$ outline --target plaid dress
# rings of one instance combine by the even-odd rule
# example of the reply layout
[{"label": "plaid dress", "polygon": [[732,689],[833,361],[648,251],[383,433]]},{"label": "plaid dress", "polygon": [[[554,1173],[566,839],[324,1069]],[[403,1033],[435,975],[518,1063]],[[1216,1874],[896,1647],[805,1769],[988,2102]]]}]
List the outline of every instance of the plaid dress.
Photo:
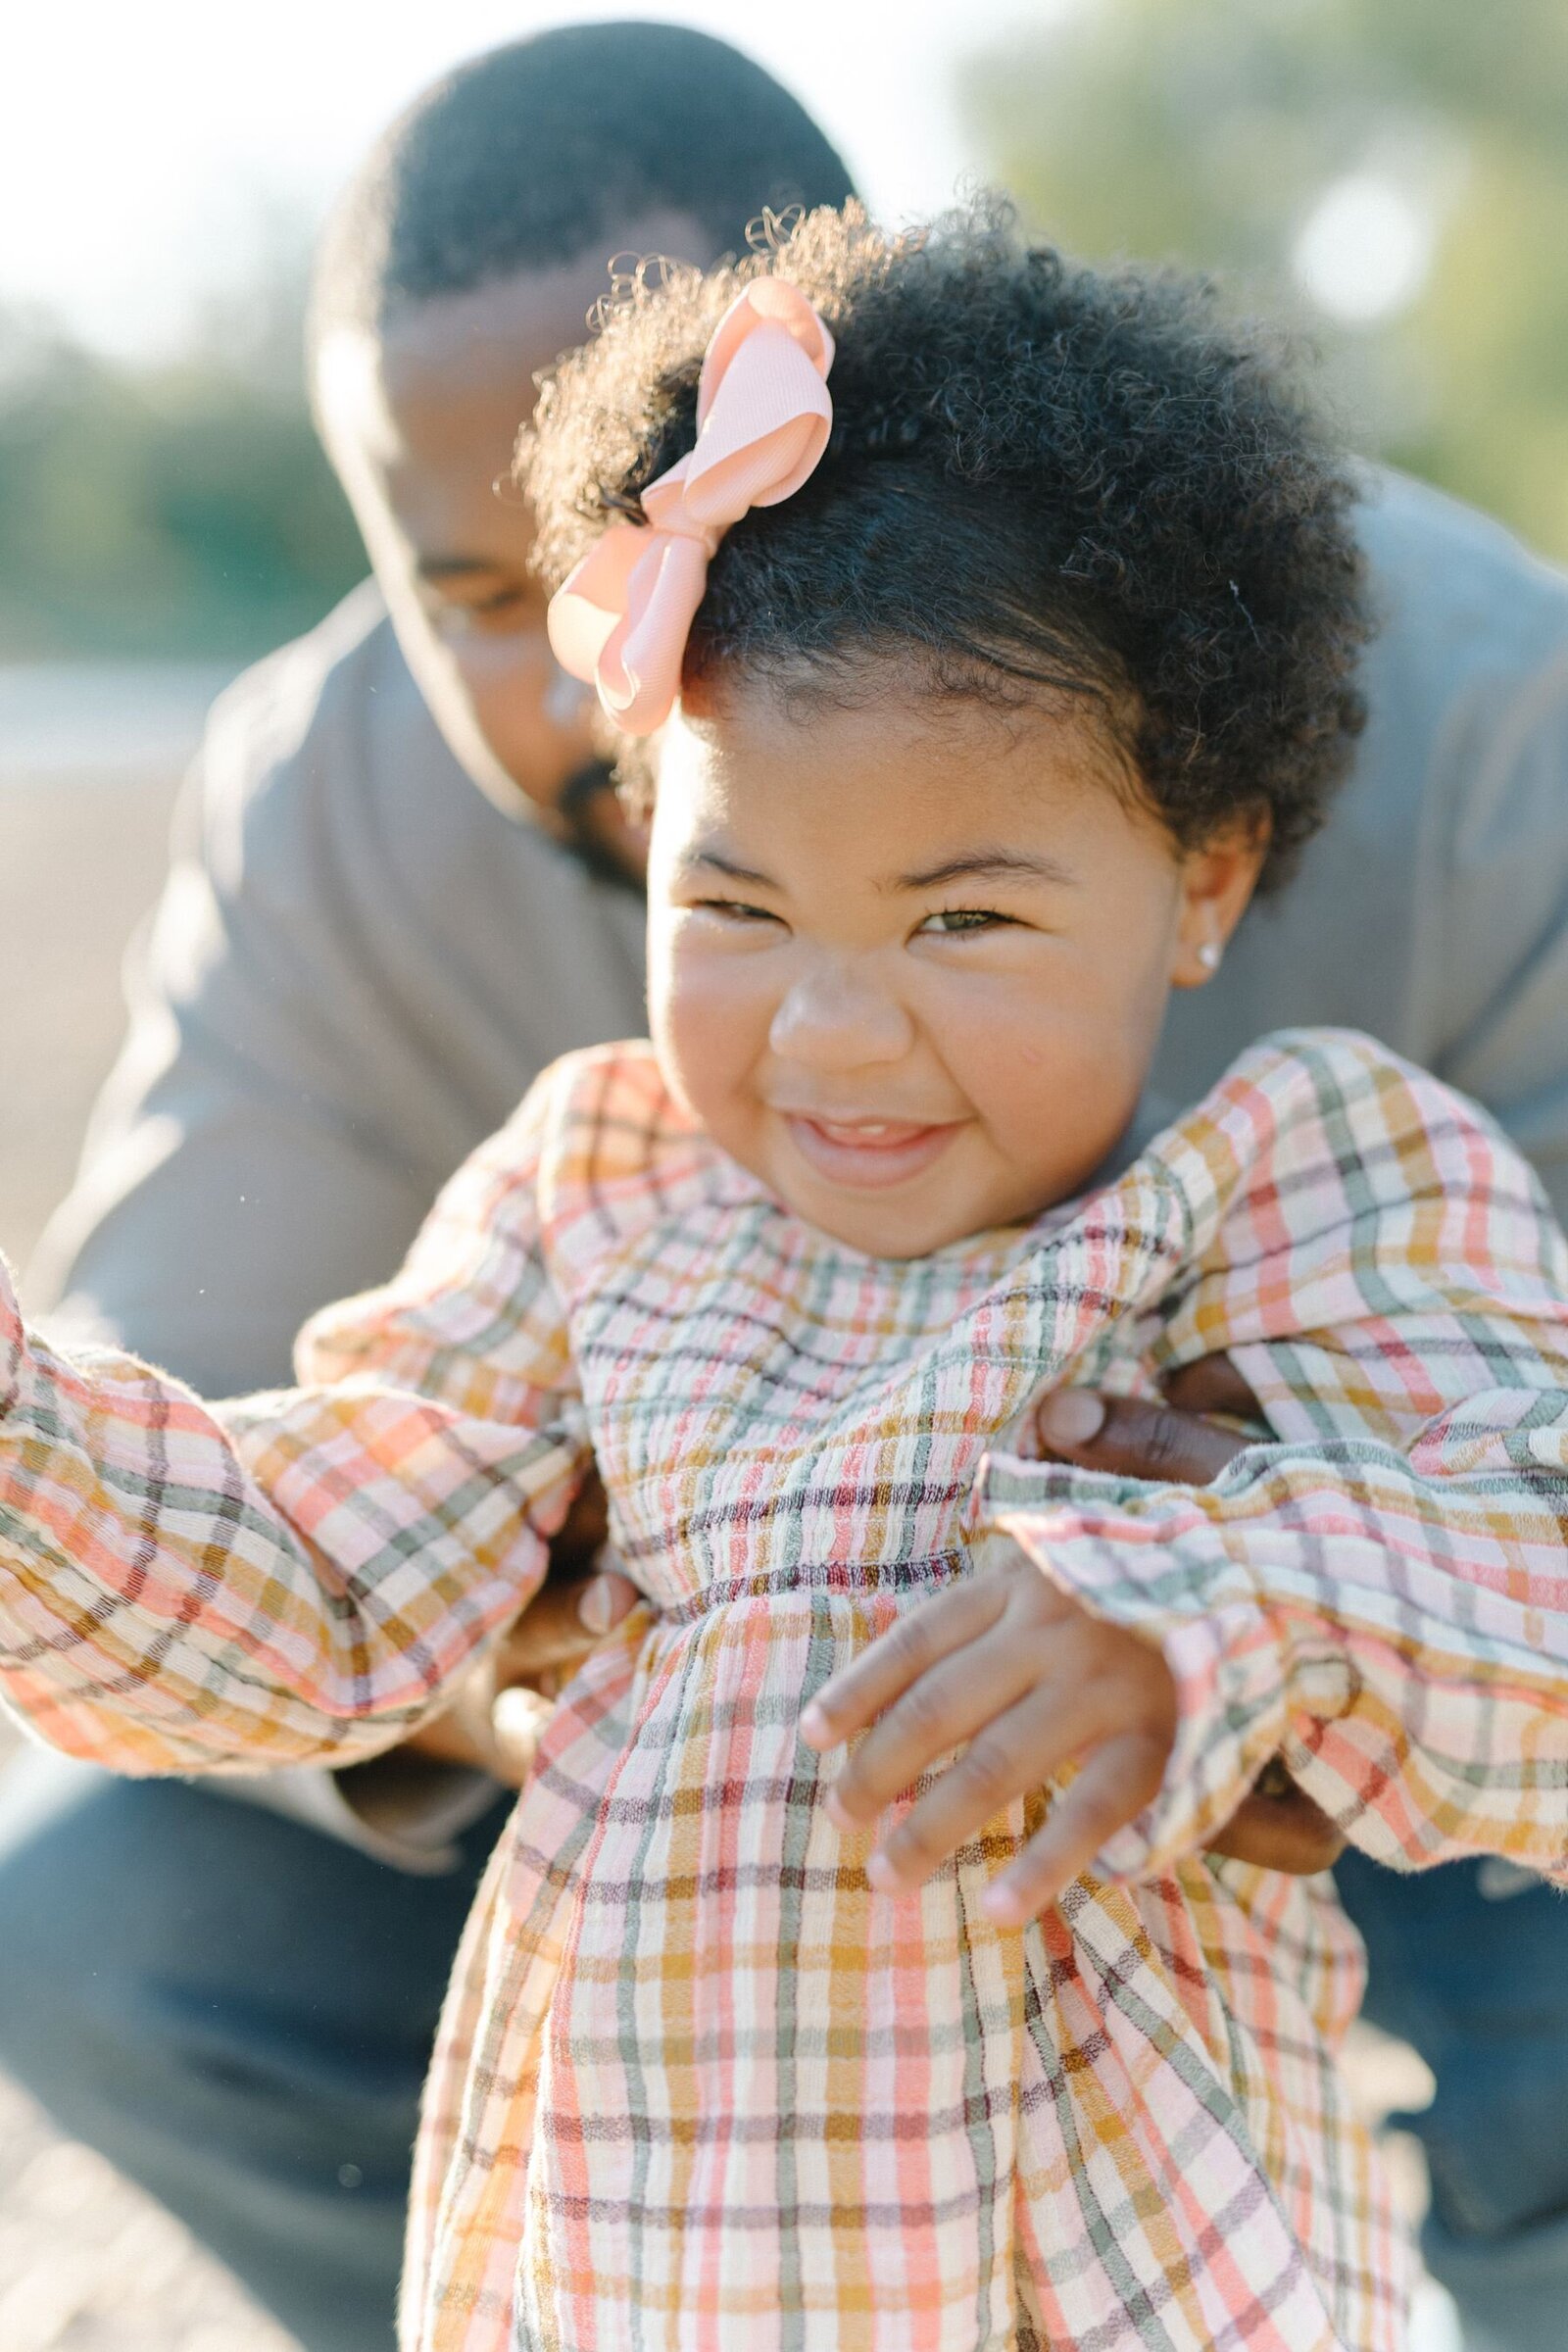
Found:
[{"label": "plaid dress", "polygon": [[[803,1226],[692,1127],[641,1045],[577,1055],[544,1076],[512,1125],[453,1181],[399,1279],[318,1319],[300,1344],[300,1391],[216,1407],[122,1355],[69,1364],[24,1331],[0,1279],[0,1681],[45,1739],[124,1771],[174,1772],[367,1756],[418,1723],[527,1597],[590,1451],[610,1489],[615,1542],[648,1599],[564,1696],[467,1928],[438,2042],[418,2157],[403,2331],[416,2352],[1029,2352],[1029,2348],[1383,2352],[1402,2340],[1404,2259],[1372,2153],[1348,2113],[1335,2056],[1360,1991],[1358,1950],[1327,1888],[1198,1854],[1273,1752],[1365,1849],[1406,1866],[1491,1849],[1553,1874],[1568,1868],[1568,1263],[1531,1177],[1480,1113],[1360,1038],[1304,1032],[1262,1044],[1117,1182],[1039,1221],[901,1264],[864,1257]],[[975,1897],[1050,1800],[1012,1807],[915,1895],[881,1896],[818,1801],[828,1772],[796,1737],[804,1700],[903,1610],[997,1544],[1020,1544],[1062,1587],[1163,1642],[1180,1690],[1179,1740],[1162,1793],[1046,1918],[1020,1933],[991,1926]],[[1042,1386],[1074,1379],[1147,1390],[1166,1368],[1227,1348],[1259,1396],[1271,1433],[1203,1492],[1083,1475],[1020,1459],[1007,1435]]]}]

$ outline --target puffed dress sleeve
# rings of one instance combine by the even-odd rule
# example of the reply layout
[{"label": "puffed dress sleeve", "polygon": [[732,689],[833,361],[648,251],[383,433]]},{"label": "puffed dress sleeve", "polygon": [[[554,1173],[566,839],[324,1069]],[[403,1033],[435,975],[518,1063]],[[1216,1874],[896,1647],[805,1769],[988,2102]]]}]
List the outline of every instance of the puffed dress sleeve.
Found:
[{"label": "puffed dress sleeve", "polygon": [[0,1696],[49,1744],[126,1773],[180,1773],[319,1761],[346,1764],[394,1743],[443,1704],[468,1664],[534,1594],[588,1453],[562,1306],[547,1268],[540,1210],[556,1084],[547,1072],[512,1123],[449,1183],[401,1272],[390,1284],[323,1311],[301,1334],[295,1389],[213,1405],[137,1358],[107,1350],[70,1361],[24,1325],[0,1263]]}]

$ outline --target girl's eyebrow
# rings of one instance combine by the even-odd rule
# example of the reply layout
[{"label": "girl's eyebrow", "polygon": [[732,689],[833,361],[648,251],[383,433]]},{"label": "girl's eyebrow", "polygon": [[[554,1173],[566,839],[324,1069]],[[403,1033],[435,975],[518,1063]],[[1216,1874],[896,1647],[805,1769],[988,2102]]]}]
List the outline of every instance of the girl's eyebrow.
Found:
[{"label": "girl's eyebrow", "polygon": [[709,848],[695,848],[683,854],[680,860],[682,869],[689,871],[699,867],[713,868],[733,880],[773,889],[778,887],[767,875],[734,862]]},{"label": "girl's eyebrow", "polygon": [[1075,886],[1078,878],[1068,867],[1049,857],[987,849],[952,858],[932,867],[900,875],[889,887],[906,892],[932,889],[956,880],[1005,880],[1023,877],[1068,887]]}]

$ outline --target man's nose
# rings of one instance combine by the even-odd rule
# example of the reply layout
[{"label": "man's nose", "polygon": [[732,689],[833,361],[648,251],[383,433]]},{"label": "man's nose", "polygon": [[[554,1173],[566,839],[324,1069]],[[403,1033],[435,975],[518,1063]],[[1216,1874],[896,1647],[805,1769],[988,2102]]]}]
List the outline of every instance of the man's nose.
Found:
[{"label": "man's nose", "polygon": [[900,1001],[877,984],[873,975],[842,960],[817,964],[791,987],[773,1016],[768,1045],[777,1057],[824,1070],[846,1070],[897,1061],[909,1052],[914,1042],[913,1022]]}]

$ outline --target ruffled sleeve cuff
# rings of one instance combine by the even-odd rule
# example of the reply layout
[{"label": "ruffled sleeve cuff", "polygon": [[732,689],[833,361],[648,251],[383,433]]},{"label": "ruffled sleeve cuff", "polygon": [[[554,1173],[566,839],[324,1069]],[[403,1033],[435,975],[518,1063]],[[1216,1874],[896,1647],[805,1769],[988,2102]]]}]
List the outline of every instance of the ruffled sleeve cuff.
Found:
[{"label": "ruffled sleeve cuff", "polygon": [[991,1455],[983,1463],[969,1507],[970,1544],[978,1567],[995,1544],[1016,1545],[1060,1589],[1097,1617],[1128,1627],[1160,1648],[1176,1684],[1178,1730],[1160,1791],[1142,1815],[1112,1838],[1096,1860],[1096,1874],[1111,1880],[1147,1880],[1206,1843],[1243,1802],[1263,1766],[1287,1740],[1287,1662],[1284,1645],[1248,1572],[1237,1560],[1193,1540],[1208,1523],[1195,1494],[1006,1455]]}]

